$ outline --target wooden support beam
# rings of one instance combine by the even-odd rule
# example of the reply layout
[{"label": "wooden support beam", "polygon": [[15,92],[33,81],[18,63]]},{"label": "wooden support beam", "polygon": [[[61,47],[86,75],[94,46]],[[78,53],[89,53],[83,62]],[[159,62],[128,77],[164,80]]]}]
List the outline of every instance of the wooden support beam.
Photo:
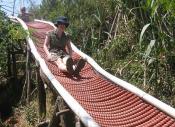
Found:
[{"label": "wooden support beam", "polygon": [[56,113],[58,110],[58,106],[60,98],[61,97],[57,97],[55,104],[54,111],[52,117],[48,126],[49,127],[61,127],[59,125],[60,121],[61,120],[57,118]]},{"label": "wooden support beam", "polygon": [[[26,57],[25,64],[26,62],[25,73],[25,81],[23,87],[23,89],[20,102],[22,104],[26,104],[26,102],[29,103],[30,93],[30,76],[31,78],[30,73],[31,75],[29,68],[30,70],[30,65],[29,61],[30,63],[30,58],[31,54],[30,51],[31,51],[29,46],[27,43],[26,46],[25,53]],[[29,87],[29,91],[28,89]]]},{"label": "wooden support beam", "polygon": [[59,112],[55,114],[58,116],[61,116],[59,117],[60,119],[60,126],[63,127],[71,127],[75,125],[75,119],[74,114],[67,105],[62,97],[60,96],[58,108]]},{"label": "wooden support beam", "polygon": [[25,82],[23,86],[22,94],[21,97],[20,102],[21,104],[25,104],[26,103],[27,93],[27,77],[25,73],[25,75],[26,77]]},{"label": "wooden support beam", "polygon": [[56,117],[60,117],[59,116],[70,111],[70,109],[67,109],[60,111],[56,113]]},{"label": "wooden support beam", "polygon": [[37,82],[38,96],[38,103],[39,107],[38,105],[39,111],[39,121],[41,121],[45,120],[46,114],[46,94],[43,81],[42,80],[40,76],[39,65],[40,64],[36,63],[36,78]]},{"label": "wooden support beam", "polygon": [[[69,115],[70,111],[70,109],[66,109],[67,107],[64,102],[63,98],[60,96],[58,96],[56,100],[56,101],[53,114],[49,124],[48,127],[69,127],[70,124],[67,123],[71,123],[75,121],[74,120],[70,121],[67,121],[67,117],[66,113],[67,114]],[[73,125],[74,124],[70,125],[73,126]],[[70,117],[72,117],[71,115]],[[60,112],[57,112],[58,111]]]},{"label": "wooden support beam", "polygon": [[9,49],[6,50],[8,50],[7,55],[7,61],[8,73],[8,77],[11,77],[12,76],[11,65],[11,55]]},{"label": "wooden support beam", "polygon": [[75,126],[76,127],[82,127],[81,124],[80,120],[78,116],[75,116],[76,121]]},{"label": "wooden support beam", "polygon": [[[60,122],[60,126],[62,127],[66,127],[75,126],[75,120],[74,113],[72,111],[68,111],[69,107],[67,105],[64,101],[62,97],[58,97],[60,98],[59,100],[57,96],[58,105],[57,109],[58,110],[54,112],[56,113],[52,114],[56,116],[53,118],[57,119],[61,119],[59,120]],[[40,70],[40,74],[42,79],[52,91],[54,95],[58,96],[59,94],[48,79],[45,75],[41,69]],[[51,126],[49,127],[55,127],[53,126],[49,125]]]},{"label": "wooden support beam", "polygon": [[46,94],[43,81],[42,80],[39,73],[39,68],[37,68],[37,82],[38,96],[39,111],[39,113],[40,121],[44,120],[46,115]]},{"label": "wooden support beam", "polygon": [[48,127],[50,121],[48,120],[47,120],[43,122],[41,122],[36,126],[39,127]]},{"label": "wooden support beam", "polygon": [[30,100],[31,85],[31,65],[30,67],[31,59],[31,54],[29,45],[27,45],[27,53],[26,66],[26,76],[27,90],[27,104],[29,104]]},{"label": "wooden support beam", "polygon": [[17,78],[17,74],[16,61],[16,56],[13,52],[12,57],[12,64],[13,72],[13,76],[15,80],[16,83]]},{"label": "wooden support beam", "polygon": [[[41,68],[40,69],[40,76],[44,84],[47,84],[47,87],[52,91],[54,96],[57,96],[54,98],[58,98],[56,97],[60,94],[58,92],[54,87],[48,78],[43,72]],[[56,100],[57,99],[55,99],[55,100]]]},{"label": "wooden support beam", "polygon": [[[46,121],[41,122],[36,126],[39,127],[48,127],[48,126],[50,122],[50,120],[46,120]],[[56,118],[59,119],[60,115],[64,115],[62,114],[66,113],[70,111],[69,109],[66,109],[62,111],[56,113]],[[57,127],[57,126],[56,125],[56,127]]]}]

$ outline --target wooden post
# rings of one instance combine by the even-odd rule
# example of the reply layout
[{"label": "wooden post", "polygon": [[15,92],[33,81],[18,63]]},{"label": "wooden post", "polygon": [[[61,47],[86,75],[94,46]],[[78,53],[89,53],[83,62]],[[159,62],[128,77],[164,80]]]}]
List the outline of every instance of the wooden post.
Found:
[{"label": "wooden post", "polygon": [[15,52],[12,52],[12,63],[13,61],[12,65],[13,71],[13,76],[15,80],[16,83],[17,79],[17,74],[16,63],[16,59]]},{"label": "wooden post", "polygon": [[74,113],[73,112],[69,110],[69,108],[62,97],[60,97],[59,102],[58,108],[59,112],[60,113],[56,113],[60,115],[59,118],[60,116],[60,126],[63,127],[71,127],[75,125],[75,124],[74,120],[75,122]]},{"label": "wooden post", "polygon": [[25,84],[24,82],[22,93],[20,102],[21,104],[25,104],[26,103],[27,93],[27,77],[25,73],[26,78],[25,76],[26,80],[25,78]]},{"label": "wooden post", "polygon": [[52,117],[48,126],[49,127],[61,127],[59,126],[58,126],[60,122],[60,119],[57,118],[56,113],[58,111],[58,107],[59,101],[61,97],[57,97],[55,104],[54,111]]},{"label": "wooden post", "polygon": [[37,62],[36,64],[36,78],[37,82],[38,96],[38,100],[39,108],[38,106],[39,110],[39,121],[41,121],[45,120],[46,114],[46,94],[43,81],[42,80],[40,76],[39,64]]},{"label": "wooden post", "polygon": [[[63,98],[60,96],[59,99],[58,111],[61,111],[66,109]],[[62,127],[66,127],[66,126],[65,123],[66,125],[65,120],[65,115],[60,115],[60,126]]]},{"label": "wooden post", "polygon": [[82,127],[81,124],[80,120],[78,116],[75,116],[76,121],[75,126],[76,127]]},{"label": "wooden post", "polygon": [[[27,87],[28,89],[27,85],[30,81],[28,83],[28,73],[29,75],[28,70],[28,64],[29,60],[30,48],[28,44],[26,43],[25,53],[24,51],[24,53],[26,58],[25,63],[26,63],[25,72],[25,81],[23,87],[22,93],[20,101],[21,104],[26,104],[27,100]],[[23,42],[25,43],[26,41]]]},{"label": "wooden post", "polygon": [[12,76],[11,67],[11,56],[9,48],[6,50],[8,50],[7,55],[8,60],[7,61],[8,73],[8,77],[11,77]]},{"label": "wooden post", "polygon": [[[71,112],[61,96],[60,96],[58,97],[57,98],[55,104],[55,106],[53,114],[48,127],[71,127],[75,126],[75,120],[74,113],[72,111]],[[54,94],[54,95],[58,96],[59,93],[57,92],[51,83],[46,76],[42,71],[40,68],[40,76],[45,83],[47,83],[48,87],[51,89]]]},{"label": "wooden post", "polygon": [[26,80],[27,85],[26,83],[27,87],[27,104],[29,104],[30,100],[31,86],[31,81],[30,83],[31,79],[31,69],[30,65],[31,59],[31,54],[29,45],[27,43],[27,53],[26,66],[26,78],[27,82]]}]

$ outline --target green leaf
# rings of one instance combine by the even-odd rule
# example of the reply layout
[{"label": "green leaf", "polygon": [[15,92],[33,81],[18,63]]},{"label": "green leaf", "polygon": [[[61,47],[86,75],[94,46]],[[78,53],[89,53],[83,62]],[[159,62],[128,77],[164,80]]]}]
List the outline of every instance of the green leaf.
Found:
[{"label": "green leaf", "polygon": [[143,28],[140,35],[139,44],[141,48],[141,44],[143,40],[143,36],[147,28],[149,27],[150,23],[148,24],[146,24]]},{"label": "green leaf", "polygon": [[151,40],[150,44],[149,44],[145,53],[145,59],[150,55],[152,48],[155,44],[155,40]]},{"label": "green leaf", "polygon": [[156,59],[153,58],[149,59],[148,64],[148,65],[152,64],[155,60]]}]

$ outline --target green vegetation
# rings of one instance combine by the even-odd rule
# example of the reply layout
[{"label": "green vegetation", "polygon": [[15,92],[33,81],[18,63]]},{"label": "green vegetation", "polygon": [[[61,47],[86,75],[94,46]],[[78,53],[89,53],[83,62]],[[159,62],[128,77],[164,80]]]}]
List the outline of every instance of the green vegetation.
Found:
[{"label": "green vegetation", "polygon": [[[12,106],[16,106],[19,101],[20,97],[20,94],[22,90],[22,78],[24,74],[24,71],[21,71],[22,67],[26,66],[23,62],[23,64],[19,63],[17,67],[16,61],[19,60],[23,60],[21,56],[15,55],[18,54],[24,54],[24,40],[26,36],[26,33],[20,25],[12,22],[5,14],[4,12],[0,10],[0,58],[0,121],[3,121],[5,118],[9,116],[12,111]],[[7,127],[2,123],[0,122],[0,126],[4,126]]]},{"label": "green vegetation", "polygon": [[174,65],[175,35],[175,26],[174,22],[175,18],[175,3],[171,0],[161,0],[157,1],[151,0],[144,1],[144,0],[139,1],[139,0],[130,1],[118,0],[71,0],[43,0],[42,4],[37,12],[44,12],[39,14],[43,19],[54,21],[59,15],[64,15],[69,17],[71,24],[68,30],[72,35],[73,42],[82,50],[93,57],[99,64],[109,72],[137,86],[156,97],[171,105],[175,105],[174,99],[175,89]]},{"label": "green vegetation", "polygon": [[10,65],[9,64],[11,63],[8,63],[11,56],[9,56],[15,53],[15,52],[23,50],[22,49],[22,45],[21,43],[25,38],[27,34],[26,33],[20,25],[16,24],[11,22],[9,18],[0,10],[0,43],[0,73],[0,77],[4,77],[11,76],[12,74],[12,72],[9,72]]}]

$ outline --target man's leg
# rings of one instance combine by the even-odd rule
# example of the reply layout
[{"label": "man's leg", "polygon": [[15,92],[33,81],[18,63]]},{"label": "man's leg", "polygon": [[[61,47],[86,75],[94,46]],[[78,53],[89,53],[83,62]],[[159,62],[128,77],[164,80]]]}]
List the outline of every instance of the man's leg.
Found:
[{"label": "man's leg", "polygon": [[59,69],[64,72],[67,72],[66,66],[63,62],[61,58],[58,58],[57,61],[55,61]]},{"label": "man's leg", "polygon": [[85,60],[81,58],[75,66],[75,69],[74,74],[76,75],[80,74],[79,73],[85,65],[86,61]]},{"label": "man's leg", "polygon": [[69,74],[73,74],[74,71],[73,66],[73,61],[71,57],[69,56],[65,56],[63,59],[59,58],[58,57],[57,64],[60,70],[64,72],[68,72]]}]

